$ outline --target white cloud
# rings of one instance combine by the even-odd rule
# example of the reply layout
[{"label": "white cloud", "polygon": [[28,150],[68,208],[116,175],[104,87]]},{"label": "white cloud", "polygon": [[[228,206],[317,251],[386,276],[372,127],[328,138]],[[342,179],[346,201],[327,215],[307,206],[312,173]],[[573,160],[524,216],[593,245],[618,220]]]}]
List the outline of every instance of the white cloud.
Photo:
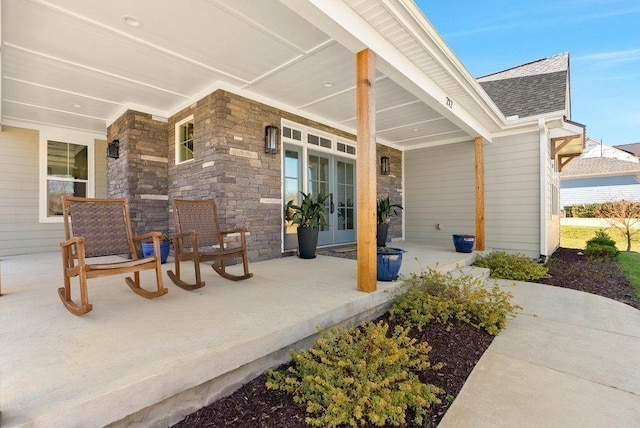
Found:
[{"label": "white cloud", "polygon": [[617,64],[636,61],[640,60],[640,49],[630,49],[628,50],[614,51],[583,55],[572,57],[572,61],[579,61],[598,62],[606,64]]}]

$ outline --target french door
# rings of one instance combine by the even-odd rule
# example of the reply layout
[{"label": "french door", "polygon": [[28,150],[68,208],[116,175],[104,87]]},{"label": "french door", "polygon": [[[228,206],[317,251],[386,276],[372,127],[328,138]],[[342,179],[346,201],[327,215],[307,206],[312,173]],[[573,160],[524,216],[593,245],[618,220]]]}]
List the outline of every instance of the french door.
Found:
[{"label": "french door", "polygon": [[[321,227],[318,240],[318,245],[325,245],[356,241],[356,213],[355,160],[313,150],[303,150],[301,146],[291,145],[284,145],[284,206],[292,199],[297,205],[301,200],[300,191],[311,194],[315,197],[320,193],[332,195],[326,201],[327,220],[330,225]],[[292,249],[297,247],[296,227],[285,221],[284,234],[284,249]]]}]

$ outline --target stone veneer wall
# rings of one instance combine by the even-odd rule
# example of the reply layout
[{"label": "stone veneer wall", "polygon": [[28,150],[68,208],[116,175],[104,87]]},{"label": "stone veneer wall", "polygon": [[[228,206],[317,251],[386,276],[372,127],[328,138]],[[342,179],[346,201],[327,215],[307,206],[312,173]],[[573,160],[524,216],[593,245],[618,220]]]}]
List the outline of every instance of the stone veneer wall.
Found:
[{"label": "stone veneer wall", "polygon": [[[377,180],[377,198],[383,198],[389,196],[391,203],[397,203],[403,206],[402,173],[403,166],[402,161],[402,152],[384,145],[377,144],[378,179]],[[387,241],[388,243],[395,238],[402,238],[402,216],[397,217],[392,217],[390,223]],[[387,156],[390,160],[390,174],[385,176],[380,174],[380,157]]]},{"label": "stone veneer wall", "polygon": [[132,225],[134,235],[138,235],[151,231],[169,232],[169,222],[167,154],[167,125],[164,121],[153,120],[151,115],[128,110],[107,129],[108,141],[116,139],[120,141],[119,159],[108,159],[108,169],[107,174],[108,184],[107,191],[108,197],[124,197],[128,199]]},{"label": "stone veneer wall", "polygon": [[[196,199],[215,198],[222,229],[245,227],[249,230],[248,247],[250,262],[281,257],[282,236],[281,155],[265,154],[264,149],[264,129],[268,124],[280,127],[282,118],[352,140],[356,137],[350,134],[255,101],[222,90],[218,90],[170,117],[167,123],[152,120],[149,115],[129,111],[109,127],[109,140],[120,138],[120,160],[109,159],[109,196],[129,198],[133,217],[135,204],[136,230],[174,230],[170,201],[174,199]],[[394,202],[401,202],[401,151],[378,145],[378,155],[390,156],[392,176],[378,176],[378,194],[384,196],[388,194]],[[194,115],[194,160],[175,165],[175,124],[191,115]],[[401,219],[392,220],[389,237],[401,237]],[[160,159],[149,159],[149,155]]]}]

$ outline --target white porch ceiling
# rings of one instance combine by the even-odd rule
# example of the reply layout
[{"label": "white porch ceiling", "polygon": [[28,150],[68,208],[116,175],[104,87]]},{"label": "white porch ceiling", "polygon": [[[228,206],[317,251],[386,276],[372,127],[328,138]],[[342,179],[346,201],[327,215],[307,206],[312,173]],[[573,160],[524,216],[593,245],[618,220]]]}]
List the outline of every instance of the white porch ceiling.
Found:
[{"label": "white porch ceiling", "polygon": [[[409,0],[191,0],[180,2],[165,0],[2,0],[2,100],[1,123],[56,126],[104,134],[107,126],[129,108],[167,118],[219,87],[355,133],[355,52],[368,46],[379,54],[377,89],[377,133],[379,142],[403,149],[464,140],[499,130],[503,119],[494,105],[448,50],[430,39],[435,32],[423,17],[415,18],[415,5]],[[383,42],[375,47],[348,26]],[[141,20],[142,27],[133,27],[124,22],[125,15]],[[453,100],[455,108],[445,106],[445,94]],[[340,23],[332,16],[333,10],[340,10]],[[394,58],[403,58],[402,65],[395,64]]]}]

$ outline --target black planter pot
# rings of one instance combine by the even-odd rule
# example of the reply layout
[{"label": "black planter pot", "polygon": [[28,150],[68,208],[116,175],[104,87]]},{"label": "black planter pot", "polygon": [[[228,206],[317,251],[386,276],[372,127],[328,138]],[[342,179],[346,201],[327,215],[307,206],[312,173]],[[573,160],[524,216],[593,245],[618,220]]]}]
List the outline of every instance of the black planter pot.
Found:
[{"label": "black planter pot", "polygon": [[378,223],[377,226],[377,232],[376,236],[377,242],[377,247],[384,247],[386,244],[387,237],[388,233],[389,225],[388,223]]},{"label": "black planter pot", "polygon": [[298,243],[298,254],[299,258],[306,259],[311,259],[316,257],[316,251],[318,238],[319,228],[302,227],[298,227],[297,231]]}]

